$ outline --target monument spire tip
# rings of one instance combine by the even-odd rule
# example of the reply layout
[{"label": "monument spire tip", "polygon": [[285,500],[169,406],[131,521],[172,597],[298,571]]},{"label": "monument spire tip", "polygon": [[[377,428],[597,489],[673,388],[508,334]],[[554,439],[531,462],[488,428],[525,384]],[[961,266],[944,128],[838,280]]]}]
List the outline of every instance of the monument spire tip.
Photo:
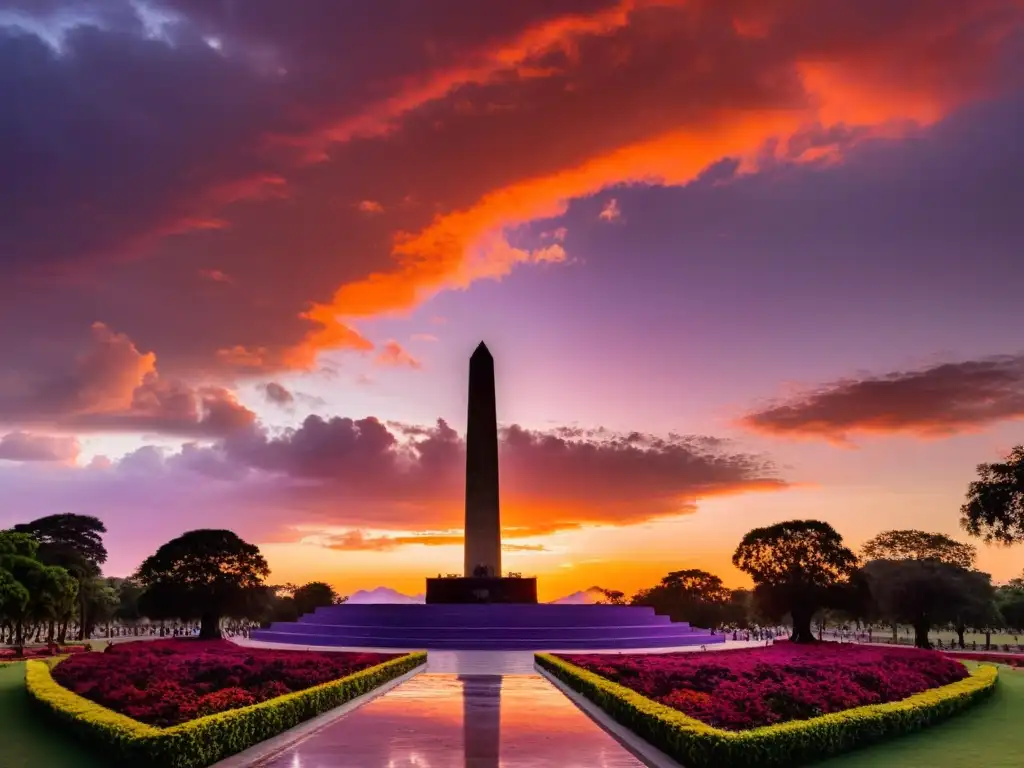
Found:
[{"label": "monument spire tip", "polygon": [[476,348],[472,356],[475,357],[478,355],[484,355],[491,356],[489,349],[483,341],[481,341]]}]

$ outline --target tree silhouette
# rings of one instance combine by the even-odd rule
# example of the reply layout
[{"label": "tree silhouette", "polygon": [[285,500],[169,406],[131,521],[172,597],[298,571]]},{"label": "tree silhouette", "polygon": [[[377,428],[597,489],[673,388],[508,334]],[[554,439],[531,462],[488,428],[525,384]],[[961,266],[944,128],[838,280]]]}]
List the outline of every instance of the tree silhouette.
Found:
[{"label": "tree silhouette", "polygon": [[928,635],[931,627],[955,622],[962,646],[963,631],[968,623],[981,627],[992,625],[998,619],[993,602],[994,591],[989,575],[933,559],[909,559],[899,560],[879,559],[867,563],[863,569],[870,582],[871,593],[881,615],[889,622],[910,624],[915,629],[915,646],[922,648],[930,648]]},{"label": "tree silhouette", "polygon": [[[29,535],[39,543],[38,559],[46,565],[62,567],[78,581],[78,639],[85,639],[89,632],[90,598],[98,593],[86,583],[100,574],[100,566],[107,561],[107,552],[101,537],[106,531],[105,524],[96,517],[69,513],[46,516],[27,523],[14,525],[12,531]],[[62,625],[60,632],[62,639],[67,622]]]},{"label": "tree silhouette", "polygon": [[657,613],[669,615],[672,621],[685,621],[700,627],[718,627],[725,621],[731,593],[722,583],[720,578],[708,572],[698,569],[689,569],[669,573],[655,587],[638,592],[631,601],[635,605],[645,605],[653,607]]},{"label": "tree silhouette", "polygon": [[979,537],[986,541],[1010,544],[1024,541],[1024,446],[1016,446],[1004,461],[979,465],[976,470],[980,478],[969,485],[966,502],[961,506],[961,524],[970,535]]},{"label": "tree silhouette", "polygon": [[323,582],[311,582],[296,589],[293,597],[298,615],[301,615],[314,612],[316,608],[335,604],[338,596],[330,585]]},{"label": "tree silhouette", "polygon": [[843,545],[842,538],[828,523],[812,520],[795,520],[755,529],[745,535],[732,558],[734,565],[751,576],[755,583],[755,596],[761,608],[769,615],[790,614],[793,624],[792,642],[814,642],[811,624],[814,613],[821,608],[844,606],[848,599],[843,588],[848,588],[858,563],[856,555]]},{"label": "tree silhouette", "polygon": [[225,616],[251,616],[259,610],[264,597],[263,580],[270,573],[267,563],[256,546],[245,542],[231,531],[203,529],[188,532],[160,547],[157,552],[142,563],[135,577],[145,590],[140,599],[140,609],[151,618],[200,618],[200,639],[220,638],[220,619]]},{"label": "tree silhouette", "polygon": [[969,570],[973,568],[976,556],[976,547],[959,542],[941,533],[930,533],[917,530],[892,530],[880,533],[868,541],[862,548],[862,555],[865,560],[929,560],[945,563]]}]

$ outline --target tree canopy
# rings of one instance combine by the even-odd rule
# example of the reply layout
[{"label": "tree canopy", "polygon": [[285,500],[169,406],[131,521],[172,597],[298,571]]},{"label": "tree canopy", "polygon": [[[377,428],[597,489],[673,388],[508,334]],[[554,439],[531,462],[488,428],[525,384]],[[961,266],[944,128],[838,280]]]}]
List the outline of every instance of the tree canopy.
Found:
[{"label": "tree canopy", "polygon": [[0,531],[0,620],[9,622],[15,627],[15,644],[21,648],[23,641],[23,632],[26,622],[55,621],[63,619],[74,610],[78,587],[77,581],[65,569],[58,566],[49,566],[38,559],[39,543],[29,534],[10,531]]},{"label": "tree canopy", "polygon": [[720,578],[708,572],[696,568],[668,573],[655,587],[638,592],[632,599],[632,605],[645,605],[653,607],[657,613],[669,615],[673,621],[685,621],[695,626],[706,627],[718,627],[727,620],[726,610],[731,598],[731,592],[722,583]]},{"label": "tree canopy", "polygon": [[959,542],[941,533],[932,533],[915,530],[893,530],[880,533],[866,543],[861,550],[864,560],[930,560],[946,563],[966,569],[973,568],[977,552],[974,546]]},{"label": "tree canopy", "polygon": [[316,608],[333,605],[338,600],[338,596],[331,586],[323,582],[311,582],[294,590],[293,597],[297,613],[301,615],[314,612]]},{"label": "tree canopy", "polygon": [[844,603],[845,599],[842,588],[847,586],[858,564],[857,556],[844,545],[840,534],[827,523],[814,520],[794,520],[752,530],[745,535],[732,557],[734,565],[751,576],[755,583],[755,597],[768,614],[786,612],[793,618],[793,642],[812,642],[811,619],[818,609]]},{"label": "tree canopy", "polygon": [[[106,531],[105,525],[96,517],[68,513],[46,516],[27,523],[14,525],[12,531],[28,534],[39,543],[38,557],[42,562],[63,567],[76,575],[98,575],[100,566],[107,561],[107,552],[101,537]],[[81,574],[75,573],[76,569],[89,572]]]},{"label": "tree canopy", "polygon": [[929,648],[928,632],[933,626],[951,623],[958,626],[962,635],[964,625],[989,626],[998,619],[993,604],[994,589],[989,575],[933,559],[908,559],[900,560],[881,559],[868,562],[863,569],[870,582],[871,593],[880,616],[893,623],[911,624],[915,631],[915,644],[922,648]]},{"label": "tree canopy", "polygon": [[264,599],[264,580],[270,571],[258,547],[244,541],[230,530],[201,529],[188,532],[163,545],[140,566],[135,577],[144,589],[139,603],[143,612],[153,618],[199,618],[201,622],[200,638],[215,638],[220,636],[220,619],[225,616],[251,616],[259,610]]},{"label": "tree canopy", "polygon": [[977,467],[978,479],[970,483],[966,501],[961,508],[961,524],[970,535],[989,541],[1010,544],[1024,541],[1024,446],[1016,446],[1002,462],[982,464]]}]

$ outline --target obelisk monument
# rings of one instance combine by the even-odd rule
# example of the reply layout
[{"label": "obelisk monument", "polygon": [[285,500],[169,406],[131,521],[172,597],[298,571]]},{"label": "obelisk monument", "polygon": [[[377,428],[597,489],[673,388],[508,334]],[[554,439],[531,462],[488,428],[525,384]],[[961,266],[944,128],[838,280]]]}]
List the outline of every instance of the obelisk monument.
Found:
[{"label": "obelisk monument", "polygon": [[501,577],[501,549],[499,495],[498,448],[494,368],[493,358],[485,344],[481,341],[470,359],[467,440],[465,516],[465,548],[464,577],[479,575],[486,569],[486,576]]}]

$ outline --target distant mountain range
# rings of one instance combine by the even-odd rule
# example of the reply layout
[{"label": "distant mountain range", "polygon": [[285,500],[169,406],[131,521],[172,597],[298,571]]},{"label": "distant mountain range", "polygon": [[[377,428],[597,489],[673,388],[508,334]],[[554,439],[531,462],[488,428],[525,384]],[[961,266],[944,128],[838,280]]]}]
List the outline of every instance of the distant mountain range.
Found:
[{"label": "distant mountain range", "polygon": [[594,604],[604,599],[605,597],[603,589],[597,586],[593,586],[588,589],[576,592],[550,602],[557,604]]},{"label": "distant mountain range", "polygon": [[[359,590],[348,597],[347,603],[354,604],[423,604],[425,600],[425,594],[407,595],[390,588],[381,586],[370,590]],[[549,602],[557,604],[595,604],[604,598],[604,592],[601,587],[594,586],[584,590],[579,591]]]},{"label": "distant mountain range", "polygon": [[423,604],[425,600],[425,594],[409,596],[387,587],[377,587],[370,590],[360,590],[349,596],[346,602],[352,604]]}]

